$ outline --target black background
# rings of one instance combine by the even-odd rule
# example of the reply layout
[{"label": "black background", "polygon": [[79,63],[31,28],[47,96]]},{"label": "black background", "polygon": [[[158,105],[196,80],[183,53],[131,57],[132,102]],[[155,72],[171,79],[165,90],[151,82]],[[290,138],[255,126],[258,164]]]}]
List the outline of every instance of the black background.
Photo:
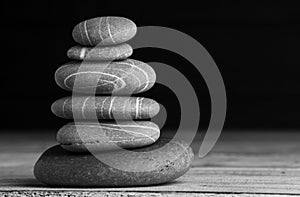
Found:
[{"label": "black background", "polygon": [[[300,7],[296,1],[197,1],[197,4],[186,1],[159,2],[151,1],[124,2],[114,1],[30,1],[17,2],[1,2],[1,45],[2,49],[1,64],[1,126],[2,130],[13,129],[57,129],[68,121],[55,117],[50,110],[51,104],[57,99],[71,94],[57,87],[54,80],[54,72],[61,65],[69,61],[65,52],[72,46],[76,44],[73,40],[71,34],[73,27],[78,23],[86,19],[101,16],[123,16],[132,20],[139,26],[164,26],[179,30],[191,36],[200,42],[209,52],[219,67],[226,86],[228,106],[225,129],[261,129],[265,130],[282,129],[297,129],[300,125],[299,59],[300,37]],[[139,49],[134,52],[132,58],[147,62],[156,61],[166,63],[173,66],[179,70],[190,80],[198,94],[201,108],[201,127],[207,127],[210,114],[210,100],[205,83],[201,77],[186,60],[170,52],[156,49]],[[178,101],[171,91],[156,84],[154,88],[142,95],[153,98],[165,105],[168,112],[168,118],[167,127],[176,127],[180,114]]]}]

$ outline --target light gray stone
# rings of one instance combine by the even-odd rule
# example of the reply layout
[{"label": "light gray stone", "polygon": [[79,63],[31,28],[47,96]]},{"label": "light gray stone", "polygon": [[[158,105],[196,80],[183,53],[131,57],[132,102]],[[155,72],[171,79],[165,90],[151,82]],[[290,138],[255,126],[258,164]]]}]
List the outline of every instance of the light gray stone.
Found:
[{"label": "light gray stone", "polygon": [[111,94],[109,93],[128,95],[136,93],[140,93],[149,90],[154,84],[156,79],[156,75],[154,70],[147,64],[140,61],[129,59],[123,61],[111,62],[71,62],[62,66],[58,68],[55,74],[55,79],[57,84],[63,89],[79,93],[94,94]]},{"label": "light gray stone", "polygon": [[118,60],[125,59],[132,55],[133,50],[131,46],[128,44],[122,44],[120,45],[104,47],[95,47],[93,48],[89,47],[75,46],[69,49],[67,53],[67,56],[72,59],[78,60],[93,61],[101,61]]},{"label": "light gray stone", "polygon": [[72,34],[75,41],[81,45],[95,46],[97,45],[101,46],[106,45],[110,45],[119,44],[127,41],[134,37],[136,33],[137,28],[133,21],[126,18],[120,17],[112,17],[106,16],[108,17],[99,17],[86,20],[76,25],[73,30]]},{"label": "light gray stone", "polygon": [[87,122],[71,123],[64,126],[58,131],[57,136],[57,140],[61,145],[65,149],[70,151],[79,152],[88,152],[88,150],[97,151],[95,152],[102,151],[115,150],[119,147],[126,148],[135,148],[144,146],[149,145],[153,143],[158,139],[160,135],[160,131],[158,126],[154,123],[149,121],[139,121],[135,122],[131,121],[121,122],[114,123],[110,122],[104,123]]},{"label": "light gray stone", "polygon": [[70,119],[84,120],[107,119],[122,119],[126,120],[137,119],[146,119],[151,118],[158,114],[160,108],[158,103],[152,99],[141,97],[107,96],[74,96],[72,97],[67,97],[59,99],[52,104],[51,109],[53,113],[59,117]]}]

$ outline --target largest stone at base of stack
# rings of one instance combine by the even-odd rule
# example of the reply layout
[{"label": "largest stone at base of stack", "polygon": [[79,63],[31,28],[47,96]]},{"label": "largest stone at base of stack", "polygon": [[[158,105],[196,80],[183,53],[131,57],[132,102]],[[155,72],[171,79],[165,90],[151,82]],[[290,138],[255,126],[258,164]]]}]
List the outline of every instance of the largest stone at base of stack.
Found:
[{"label": "largest stone at base of stack", "polygon": [[74,186],[96,186],[100,187],[117,186],[131,186],[150,185],[163,183],[171,181],[181,176],[187,172],[193,159],[193,153],[190,147],[182,142],[175,140],[168,143],[170,140],[161,138],[154,144],[147,147],[134,149],[133,152],[116,151],[93,154],[81,154],[69,152],[58,146],[51,147],[42,155],[36,164],[34,170],[35,177],[41,182],[51,185]]}]

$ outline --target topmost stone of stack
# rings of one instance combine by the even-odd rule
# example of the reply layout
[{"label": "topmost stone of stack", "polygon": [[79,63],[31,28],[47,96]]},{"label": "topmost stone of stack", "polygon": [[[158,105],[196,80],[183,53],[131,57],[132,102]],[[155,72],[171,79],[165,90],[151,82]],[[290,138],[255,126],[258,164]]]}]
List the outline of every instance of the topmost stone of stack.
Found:
[{"label": "topmost stone of stack", "polygon": [[73,30],[72,35],[76,42],[82,45],[94,46],[99,45],[98,46],[119,44],[127,41],[134,37],[136,33],[137,29],[135,23],[130,20],[126,18],[120,17],[99,17],[87,20],[86,20],[76,25]]}]

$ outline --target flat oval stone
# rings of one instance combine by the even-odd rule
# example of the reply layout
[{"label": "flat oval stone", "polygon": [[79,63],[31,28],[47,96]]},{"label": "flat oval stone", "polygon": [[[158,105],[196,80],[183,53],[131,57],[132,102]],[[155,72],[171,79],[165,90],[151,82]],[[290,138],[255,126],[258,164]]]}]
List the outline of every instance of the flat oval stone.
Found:
[{"label": "flat oval stone", "polygon": [[79,60],[101,61],[116,60],[118,60],[125,59],[132,55],[133,50],[131,46],[128,44],[123,44],[119,45],[106,47],[97,47],[91,48],[89,47],[75,46],[69,49],[67,53],[67,56],[72,59]]},{"label": "flat oval stone", "polygon": [[111,62],[72,62],[62,66],[58,68],[55,74],[55,79],[57,84],[63,89],[79,93],[94,94],[111,94],[109,93],[117,94],[121,94],[128,95],[143,92],[149,90],[154,84],[156,79],[156,75],[153,69],[147,64],[140,61],[129,59],[123,61]]},{"label": "flat oval stone", "polygon": [[136,25],[130,20],[126,18],[120,17],[112,17],[106,16],[108,17],[99,17],[83,21],[75,26],[73,30],[72,35],[75,41],[81,45],[87,45],[91,46],[102,45],[100,46],[106,45],[110,45],[119,44],[127,41],[134,37],[136,33],[137,29]]},{"label": "flat oval stone", "polygon": [[74,96],[72,97],[68,97],[62,98],[54,102],[51,107],[52,112],[59,117],[70,119],[80,119],[84,120],[103,119],[123,119],[127,120],[136,119],[146,119],[151,118],[158,114],[160,108],[158,103],[152,99],[140,97],[136,97],[102,96]]},{"label": "flat oval stone", "polygon": [[154,123],[149,121],[140,121],[136,122],[130,121],[122,122],[114,123],[110,122],[104,123],[87,122],[71,123],[64,126],[58,131],[57,136],[57,140],[65,150],[77,152],[88,152],[88,150],[96,151],[100,151],[115,150],[119,147],[126,148],[131,148],[140,147],[152,144],[158,139],[160,135],[160,131],[158,126]]},{"label": "flat oval stone", "polygon": [[[135,186],[159,184],[169,182],[181,176],[187,172],[193,159],[193,153],[191,148],[184,143],[175,140],[169,143],[167,139],[160,138],[157,142],[152,145],[146,147],[134,149],[131,152],[117,151],[106,152],[92,155],[91,153],[83,154],[73,153],[65,150],[59,146],[55,146],[45,151],[34,166],[34,174],[37,180],[48,185],[59,186],[97,187],[120,186]],[[113,166],[107,164],[103,162],[109,160],[113,163]],[[96,158],[101,158],[101,161]]]}]

